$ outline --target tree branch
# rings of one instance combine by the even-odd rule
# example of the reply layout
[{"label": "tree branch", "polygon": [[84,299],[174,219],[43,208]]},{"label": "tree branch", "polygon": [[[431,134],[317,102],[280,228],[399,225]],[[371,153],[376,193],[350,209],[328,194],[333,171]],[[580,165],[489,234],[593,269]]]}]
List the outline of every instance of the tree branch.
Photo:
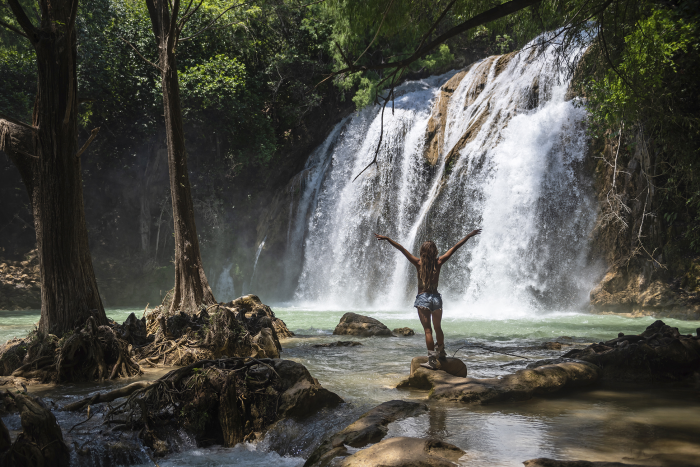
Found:
[{"label": "tree branch", "polygon": [[470,19],[450,29],[422,47],[416,49],[414,53],[408,58],[394,62],[371,65],[355,65],[342,69],[331,74],[319,83],[320,84],[340,74],[363,71],[402,67],[406,67],[415,61],[421,58],[436,47],[451,38],[462,33],[479,26],[499,19],[533,5],[543,0],[514,0],[497,6],[477,15]]},{"label": "tree branch", "polygon": [[115,36],[124,42],[128,45],[137,53],[139,57],[162,73],[163,71],[160,67],[156,65],[144,57],[132,43],[123,38],[119,36]]},{"label": "tree branch", "polygon": [[[188,36],[180,41],[180,42],[184,41],[189,40],[197,36],[206,31],[217,21],[226,13],[234,8],[244,6],[249,3],[245,2],[239,4],[233,5],[227,8],[220,14],[210,22],[204,27],[195,33]],[[183,22],[182,28],[184,28],[184,24]]]},{"label": "tree branch", "polygon": [[76,20],[78,8],[78,0],[73,0],[72,3],[71,7],[71,11],[69,20],[68,25],[66,30],[66,34],[70,34],[70,32],[73,28]]},{"label": "tree branch", "polygon": [[3,21],[0,21],[0,26],[3,26],[19,35],[29,39],[29,37],[19,29]]},{"label": "tree branch", "polygon": [[[394,1],[395,0],[391,0],[387,6],[382,17],[382,19],[373,38],[369,44],[359,57],[354,61],[353,65],[357,64],[361,57],[367,52],[378,36],[381,30],[383,24]],[[346,60],[346,64],[350,65],[350,63]],[[455,0],[451,2],[454,3]],[[338,46],[337,44],[336,42],[336,46]],[[341,53],[342,55],[342,50]]]},{"label": "tree branch", "polygon": [[92,130],[90,136],[83,146],[80,148],[76,155],[76,158],[79,158],[88,148],[97,135],[101,127],[97,127]]},{"label": "tree branch", "polygon": [[34,44],[36,41],[36,29],[29,19],[18,0],[7,0],[9,5],[11,9],[14,14],[17,21],[29,40]]}]

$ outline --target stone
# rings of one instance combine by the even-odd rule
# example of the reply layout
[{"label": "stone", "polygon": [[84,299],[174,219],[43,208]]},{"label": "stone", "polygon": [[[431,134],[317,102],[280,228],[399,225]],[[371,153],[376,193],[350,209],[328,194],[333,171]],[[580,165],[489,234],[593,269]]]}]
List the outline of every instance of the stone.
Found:
[{"label": "stone", "polygon": [[562,461],[546,458],[537,458],[539,459],[534,459],[523,462],[526,467],[643,467],[639,464],[631,464],[615,462],[594,462],[578,460],[570,461]]},{"label": "stone", "polygon": [[302,418],[314,414],[320,409],[326,407],[334,407],[344,402],[340,396],[322,387],[316,379],[312,377],[306,368],[301,364],[288,360],[274,359],[272,366],[281,379],[281,388],[284,392],[280,396],[277,411],[279,418],[289,417]]},{"label": "stone", "polygon": [[366,449],[360,451],[346,458],[340,463],[340,467],[420,467],[424,466],[437,467],[453,467],[458,460],[466,453],[456,446],[436,439],[425,439],[405,437],[396,437],[384,440]]},{"label": "stone", "polygon": [[314,348],[322,348],[343,347],[349,347],[360,346],[363,344],[362,343],[355,341],[337,341],[337,342],[318,344],[313,345]]},{"label": "stone", "polygon": [[[460,359],[449,357],[445,359],[438,359],[437,366],[439,370],[444,371],[453,376],[466,378],[467,374],[467,367]],[[413,357],[411,364],[411,376],[418,368],[422,368],[420,365],[428,362],[428,356],[423,357]],[[431,372],[435,370],[427,370]]]},{"label": "stone", "polygon": [[415,333],[413,329],[406,327],[402,327],[404,328],[398,328],[393,330],[393,333],[398,335],[400,336],[407,337],[415,335]]},{"label": "stone", "polygon": [[542,348],[548,350],[561,350],[562,348],[562,344],[558,342],[547,342],[543,344]]},{"label": "stone", "polygon": [[694,374],[700,370],[700,340],[696,337],[681,336],[678,329],[667,325],[662,320],[657,320],[646,328],[640,335],[625,335],[597,344],[590,345],[583,349],[574,349],[564,354],[561,359],[575,359],[592,363],[602,368],[601,378],[608,380],[647,381],[675,381],[694,378]]},{"label": "stone", "polygon": [[399,400],[393,400],[381,404],[368,411],[357,420],[321,443],[308,458],[303,467],[324,466],[336,457],[347,455],[346,445],[356,448],[361,448],[373,443],[377,443],[386,436],[389,424],[397,420],[418,415],[427,412],[428,408],[425,404]]},{"label": "stone", "polygon": [[378,336],[387,337],[392,337],[393,335],[390,329],[376,319],[360,315],[352,312],[348,312],[343,315],[339,323],[332,334],[337,335],[350,335],[364,337]]},{"label": "stone", "polygon": [[485,404],[500,401],[526,400],[536,395],[553,393],[566,388],[576,388],[592,385],[598,381],[601,370],[596,365],[581,361],[570,361],[517,371],[501,378],[489,378],[483,379],[456,377],[442,371],[418,367],[409,378],[399,383],[398,388],[410,388],[430,390],[429,399]]}]

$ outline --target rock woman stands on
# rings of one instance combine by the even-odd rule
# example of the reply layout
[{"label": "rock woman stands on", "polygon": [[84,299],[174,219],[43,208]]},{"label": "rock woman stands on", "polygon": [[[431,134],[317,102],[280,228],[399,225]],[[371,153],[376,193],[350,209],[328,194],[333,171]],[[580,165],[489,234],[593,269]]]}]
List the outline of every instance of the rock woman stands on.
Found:
[{"label": "rock woman stands on", "polygon": [[[441,328],[442,308],[442,298],[437,289],[441,267],[468,239],[481,233],[481,229],[476,229],[459,241],[442,256],[438,256],[438,249],[433,241],[425,241],[420,248],[420,258],[415,257],[400,244],[386,236],[374,234],[378,241],[385,240],[402,253],[416,267],[418,275],[418,292],[414,304],[417,309],[420,321],[424,329],[426,344],[428,351],[428,362],[422,366],[432,369],[437,369],[437,359],[446,358],[444,347],[444,335]],[[431,317],[435,329],[437,345],[433,341],[431,324]]]}]

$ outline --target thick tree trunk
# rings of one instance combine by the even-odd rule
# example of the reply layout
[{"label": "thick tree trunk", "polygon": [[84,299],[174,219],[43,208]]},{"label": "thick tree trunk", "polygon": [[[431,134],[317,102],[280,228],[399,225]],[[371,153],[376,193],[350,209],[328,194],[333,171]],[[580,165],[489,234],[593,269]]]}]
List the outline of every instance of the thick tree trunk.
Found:
[{"label": "thick tree trunk", "polygon": [[175,54],[169,52],[161,53],[160,65],[165,67],[165,71],[162,75],[162,82],[166,135],[168,147],[168,163],[173,212],[175,243],[175,286],[172,310],[194,311],[203,305],[213,304],[215,300],[203,268],[195,222],[193,205],[187,167],[187,156],[185,146]]},{"label": "thick tree trunk", "polygon": [[178,310],[191,313],[197,311],[201,306],[216,303],[203,268],[195,222],[192,198],[187,166],[187,155],[185,145],[175,51],[178,29],[176,24],[180,1],[175,0],[172,15],[167,0],[146,0],[154,31],[159,46],[159,65],[161,72],[167,147],[168,145],[168,163],[173,213],[175,244],[175,284],[171,310]]},{"label": "thick tree trunk", "polygon": [[16,1],[10,2],[14,13],[27,32],[36,52],[38,76],[38,88],[32,129],[5,121],[0,123],[5,130],[18,131],[2,138],[7,153],[19,169],[30,196],[33,208],[42,286],[42,306],[39,328],[42,332],[60,335],[81,325],[92,315],[99,324],[106,324],[107,320],[99,294],[91,260],[84,211],[80,160],[77,144],[77,111],[76,34],[72,19],[77,9],[77,0],[53,2],[41,1],[42,21],[40,28],[32,28],[31,23],[22,20],[23,13]]}]

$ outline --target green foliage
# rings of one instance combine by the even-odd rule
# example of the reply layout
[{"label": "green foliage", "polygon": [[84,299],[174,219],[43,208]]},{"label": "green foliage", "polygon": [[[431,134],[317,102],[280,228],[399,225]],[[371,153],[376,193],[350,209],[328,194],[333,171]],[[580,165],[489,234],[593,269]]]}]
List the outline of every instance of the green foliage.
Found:
[{"label": "green foliage", "polygon": [[[631,141],[637,141],[633,134],[642,134],[646,152],[656,155],[655,169],[647,173],[657,191],[660,208],[658,213],[670,230],[670,241],[681,240],[675,247],[679,252],[686,248],[700,253],[700,172],[698,168],[697,156],[700,149],[700,110],[697,105],[700,94],[700,86],[697,79],[700,68],[700,12],[696,3],[684,1],[676,9],[649,3],[641,4],[639,14],[632,23],[620,28],[623,33],[616,37],[604,31],[606,42],[599,45],[605,65],[585,82],[584,92],[588,100],[591,133],[598,137],[624,129],[623,134]],[[675,233],[680,233],[680,238],[674,239]]]},{"label": "green foliage", "polygon": [[0,112],[26,122],[31,122],[34,97],[36,90],[36,65],[34,51],[18,50],[11,48],[0,48],[0,75],[3,81],[2,90],[0,94]]}]

